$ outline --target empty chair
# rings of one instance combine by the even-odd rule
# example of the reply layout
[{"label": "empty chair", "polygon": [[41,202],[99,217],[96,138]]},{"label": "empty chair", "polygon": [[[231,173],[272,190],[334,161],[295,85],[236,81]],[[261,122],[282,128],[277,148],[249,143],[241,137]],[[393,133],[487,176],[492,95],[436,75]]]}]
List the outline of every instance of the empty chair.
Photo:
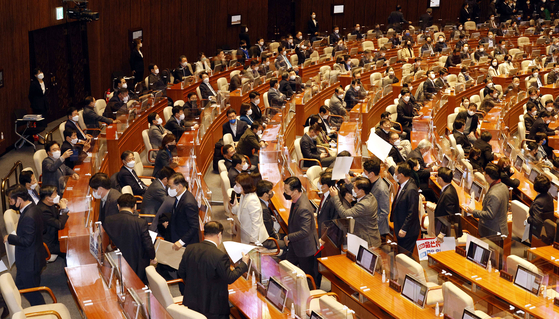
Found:
[{"label": "empty chair", "polygon": [[469,100],[470,100],[470,103],[473,103],[477,105],[477,107],[479,107],[481,103],[480,96],[478,95],[475,95],[471,96]]},{"label": "empty chair", "polygon": [[447,127],[450,132],[452,132],[453,128],[453,124],[455,120],[457,115],[459,115],[456,113],[451,113],[447,118]]},{"label": "empty chair", "polygon": [[[311,183],[313,186],[318,188],[318,186],[317,186],[319,181],[320,175],[322,172],[323,171],[321,167],[317,165],[316,165],[309,168],[306,173],[308,179]],[[304,128],[307,129],[308,127]]]},{"label": "empty chair", "polygon": [[45,158],[49,156],[48,155],[47,152],[43,149],[36,151],[33,155],[33,160],[35,165],[36,171],[38,175],[34,176],[38,179],[39,181],[42,174],[42,163]]},{"label": "empty chair", "polygon": [[182,282],[182,280],[173,280],[168,282],[158,273],[154,267],[151,265],[145,268],[150,290],[151,289],[154,296],[165,309],[172,304],[181,304],[183,299],[182,295],[175,297],[173,297],[170,290],[168,285],[171,283],[175,283]]},{"label": "empty chair", "polygon": [[[443,309],[443,313],[448,316],[452,318],[462,318],[462,315],[465,308],[474,308],[474,302],[472,298],[458,287],[451,282],[445,282],[442,286],[443,296],[444,302]],[[476,310],[474,313],[483,319],[490,317],[482,311]]]},{"label": "empty chair", "polygon": [[475,21],[466,21],[464,24],[464,29],[468,31],[475,30],[477,30],[477,27]]},{"label": "empty chair", "polygon": [[437,283],[427,282],[427,281],[423,267],[417,262],[404,254],[400,253],[401,254],[396,255],[396,263],[398,275],[398,284],[403,285],[405,279],[406,273],[417,278],[423,283],[424,281],[429,290],[427,297],[426,305],[432,305],[438,303],[436,302],[442,303],[443,299],[442,291]]},{"label": "empty chair", "polygon": [[362,48],[362,51],[369,50],[374,50],[375,47],[373,42],[368,40],[366,41],[365,41],[361,44]]},{"label": "empty chair", "polygon": [[386,108],[386,112],[388,112],[392,115],[390,115],[390,120],[392,121],[396,121],[397,117],[397,105],[393,104],[392,104],[387,107]]},{"label": "empty chair", "polygon": [[517,43],[519,47],[525,46],[526,45],[530,45],[531,43],[529,37],[520,37],[517,39]]},{"label": "empty chair", "polygon": [[348,319],[354,319],[354,311],[349,308],[338,301],[337,301],[335,297],[328,295],[319,297],[319,305],[320,309],[327,309],[331,312],[327,313],[332,316],[329,318]]},{"label": "empty chair", "polygon": [[163,114],[165,122],[168,122],[172,115],[172,107],[168,106],[163,109]]},{"label": "empty chair", "polygon": [[149,139],[149,129],[146,129],[142,131],[142,137],[144,144],[146,152],[147,159],[150,164],[154,164],[155,163],[155,159],[159,150],[153,148]]},{"label": "empty chair", "polygon": [[382,48],[389,40],[388,38],[384,37],[377,39],[377,43],[379,48]]},{"label": "empty chair", "polygon": [[[321,295],[327,293],[322,290],[316,289],[316,286],[312,291],[309,287],[307,279],[308,277],[313,278],[309,276],[311,275],[306,275],[301,269],[295,266],[287,260],[284,260],[279,263],[280,273],[290,274],[296,271],[297,277],[297,284],[298,296],[297,294],[298,301],[294,299],[295,305],[295,310],[297,315],[301,318],[305,316],[310,315],[311,309],[318,312],[319,310],[318,300],[312,299],[309,302],[309,297],[315,295]],[[314,280],[312,280],[313,286],[314,284]]]},{"label": "empty chair", "polygon": [[233,139],[232,134],[228,133],[223,136],[223,145],[232,145],[234,144],[234,140]]},{"label": "empty chair", "polygon": [[532,272],[536,273],[540,273],[538,267],[533,264],[525,259],[522,258],[518,256],[512,255],[508,255],[506,261],[506,269],[507,273],[512,274],[510,275],[516,276],[516,272],[518,267],[518,265],[520,265]]},{"label": "empty chair", "polygon": [[[230,181],[228,176],[228,172],[226,170],[221,172],[220,173],[220,181],[223,199],[223,203],[227,203],[230,201],[232,192],[233,192],[233,188],[230,187]],[[231,210],[228,204],[224,205],[225,210],[229,217],[231,214]]]},{"label": "empty chair", "polygon": [[529,215],[529,207],[517,200],[513,200],[511,203],[512,215],[512,235],[517,237],[521,239],[523,236],[524,230],[525,228],[524,223],[527,219]]},{"label": "empty chair", "polygon": [[325,48],[324,49],[324,54],[328,56],[331,56],[332,55],[333,47],[327,47]]},{"label": "empty chair", "polygon": [[517,129],[519,138],[521,140],[525,138],[526,134],[526,130],[524,122],[519,122]]},{"label": "empty chair", "polygon": [[127,185],[123,187],[122,186],[121,193],[123,194],[127,194],[134,195],[131,186]]},{"label": "empty chair", "polygon": [[[220,91],[226,91],[230,90],[228,88],[229,86],[226,78],[224,77],[220,77],[217,81],[217,89]],[[234,70],[231,74],[231,76],[233,72],[235,72]],[[236,71],[238,71],[237,69]]]},{"label": "empty chair", "polygon": [[521,62],[521,68],[522,72],[524,72],[528,71],[528,67],[531,61],[527,60]]}]

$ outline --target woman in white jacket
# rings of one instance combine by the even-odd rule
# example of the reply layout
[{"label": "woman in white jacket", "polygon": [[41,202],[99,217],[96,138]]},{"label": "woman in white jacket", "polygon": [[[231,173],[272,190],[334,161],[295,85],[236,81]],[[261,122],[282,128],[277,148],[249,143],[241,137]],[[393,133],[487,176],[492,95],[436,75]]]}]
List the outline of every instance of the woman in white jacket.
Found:
[{"label": "woman in white jacket", "polygon": [[260,201],[256,193],[256,188],[253,183],[252,179],[248,173],[242,173],[236,176],[235,182],[234,191],[241,194],[240,201],[232,207],[232,213],[238,217],[241,229],[241,242],[247,244],[261,244],[269,237],[263,221],[263,215]]}]

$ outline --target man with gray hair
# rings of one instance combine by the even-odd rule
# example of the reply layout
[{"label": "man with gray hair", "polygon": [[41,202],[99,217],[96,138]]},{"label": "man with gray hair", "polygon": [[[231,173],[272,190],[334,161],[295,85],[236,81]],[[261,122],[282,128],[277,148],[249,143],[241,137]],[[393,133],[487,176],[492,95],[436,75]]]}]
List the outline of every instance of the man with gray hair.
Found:
[{"label": "man with gray hair", "polygon": [[419,142],[417,147],[408,154],[408,159],[411,158],[416,158],[419,162],[420,165],[422,169],[426,169],[429,168],[433,171],[435,171],[439,168],[434,165],[430,167],[429,165],[425,163],[423,155],[424,156],[431,149],[432,145],[432,144],[429,140],[425,139],[424,139]]}]

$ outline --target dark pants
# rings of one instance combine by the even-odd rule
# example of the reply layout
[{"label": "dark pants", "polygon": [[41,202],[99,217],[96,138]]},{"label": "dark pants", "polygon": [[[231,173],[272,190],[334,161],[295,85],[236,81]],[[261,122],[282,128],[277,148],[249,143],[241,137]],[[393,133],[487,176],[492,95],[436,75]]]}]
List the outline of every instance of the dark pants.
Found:
[{"label": "dark pants", "polygon": [[[18,289],[25,289],[30,288],[39,287],[41,282],[41,270],[33,272],[29,271],[21,271],[18,269],[16,276],[15,282]],[[40,292],[34,292],[30,293],[27,293],[23,295],[29,302],[31,306],[40,305],[45,304],[45,301],[43,297]]]},{"label": "dark pants", "polygon": [[396,235],[399,249],[403,249],[398,253],[403,253],[410,257],[412,256],[414,249],[416,246],[416,242],[418,237],[418,233],[412,234],[407,233],[406,236],[402,237],[398,237],[398,231],[396,231]]},{"label": "dark pants", "polygon": [[[317,288],[320,287],[318,267],[316,256],[303,257],[299,257],[295,255],[293,249],[289,249],[287,253],[287,260],[296,266],[297,266],[306,274],[310,275],[314,280],[317,286]],[[313,287],[308,286],[311,288]]]},{"label": "dark pants", "polygon": [[323,158],[320,160],[322,167],[328,167],[335,161],[336,157],[329,156],[324,158]]}]

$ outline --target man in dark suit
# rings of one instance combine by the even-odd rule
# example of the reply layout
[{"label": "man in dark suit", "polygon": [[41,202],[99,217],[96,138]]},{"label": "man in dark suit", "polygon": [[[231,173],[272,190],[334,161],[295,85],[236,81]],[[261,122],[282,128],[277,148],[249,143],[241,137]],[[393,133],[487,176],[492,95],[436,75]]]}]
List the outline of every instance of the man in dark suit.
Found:
[{"label": "man in dark suit", "polygon": [[181,173],[176,173],[171,176],[168,185],[168,195],[175,198],[175,204],[173,208],[169,224],[171,241],[175,243],[173,248],[177,250],[184,246],[188,246],[190,244],[199,242],[199,238],[198,231],[199,227],[198,204],[195,198],[188,190],[188,184]]},{"label": "man in dark suit", "polygon": [[190,68],[189,67],[187,59],[185,55],[181,55],[179,58],[179,66],[175,69],[173,71],[174,82],[175,84],[181,82],[185,77],[192,76],[192,73]]},{"label": "man in dark suit", "polygon": [[371,51],[368,49],[363,53],[365,53],[361,60],[360,59],[359,67],[364,67],[366,64],[373,63],[373,60]]},{"label": "man in dark suit", "polygon": [[[445,219],[449,220],[454,218],[455,214],[460,213],[459,199],[455,187],[452,185],[453,173],[449,168],[443,167],[438,169],[437,176],[437,182],[441,188],[440,196],[436,204],[429,202],[427,203],[427,207],[433,209],[434,211],[435,218]],[[435,234],[443,239],[446,235],[450,235],[450,229],[441,229],[441,234]]]},{"label": "man in dark suit", "polygon": [[145,269],[150,263],[155,261],[155,249],[148,230],[148,224],[145,219],[134,216],[136,209],[136,200],[132,194],[124,194],[119,197],[117,202],[119,213],[107,217],[103,226],[108,235],[111,240],[121,252],[126,261],[142,281],[147,285],[147,279]]},{"label": "man in dark suit", "polygon": [[195,92],[191,92],[187,94],[187,99],[183,107],[184,112],[186,120],[192,120],[194,119],[201,114],[201,110],[199,107],[197,94]]},{"label": "man in dark suit", "polygon": [[42,212],[43,228],[44,226],[43,237],[43,241],[47,246],[51,254],[66,255],[61,253],[58,235],[59,230],[63,230],[68,219],[68,215],[69,209],[67,208],[68,200],[66,199],[61,199],[56,190],[56,186],[45,186],[40,189],[41,200],[37,206],[37,208]]},{"label": "man in dark suit", "polygon": [[437,93],[440,88],[437,85],[435,81],[436,75],[434,71],[430,69],[427,73],[428,78],[424,83],[424,87],[423,89],[425,93],[433,94]]},{"label": "man in dark suit", "polygon": [[302,193],[302,188],[301,181],[296,176],[292,176],[284,180],[284,196],[286,200],[292,200],[288,222],[288,234],[284,238],[284,242],[288,247],[287,260],[296,265],[307,274],[311,275],[315,280],[316,284],[320,285],[318,279],[318,267],[315,255],[319,243],[316,228],[315,220],[313,212],[314,210],[306,194]]},{"label": "man in dark suit", "polygon": [[360,24],[356,24],[354,29],[351,33],[351,35],[355,35],[357,40],[363,39],[365,34],[361,33]]},{"label": "man in dark suit", "polygon": [[[41,272],[46,263],[46,252],[43,245],[43,228],[42,213],[31,200],[27,190],[23,185],[14,185],[8,192],[9,200],[9,204],[19,210],[20,214],[19,220],[17,225],[16,234],[5,235],[3,239],[4,243],[8,243],[15,246],[15,262],[17,269],[15,283],[19,289],[24,289],[37,287],[41,286]],[[40,292],[23,294],[32,306],[44,304],[45,302]]]},{"label": "man in dark suit", "polygon": [[558,61],[551,72],[550,71],[547,77],[547,84],[553,84],[557,82],[558,79],[559,81],[559,63]]},{"label": "man in dark suit", "polygon": [[251,118],[255,121],[261,121],[262,117],[262,112],[259,105],[260,103],[260,93],[256,91],[251,91],[249,94],[250,102],[252,113]]},{"label": "man in dark suit", "polygon": [[209,81],[209,76],[206,72],[202,72],[199,76],[202,81],[202,82],[199,87],[202,100],[206,100],[215,101],[217,94],[213,87],[211,85]]},{"label": "man in dark suit", "polygon": [[286,96],[280,92],[279,91],[279,83],[277,79],[273,78],[270,81],[270,88],[268,92],[268,100],[270,107],[280,107],[284,104],[286,100]]},{"label": "man in dark suit", "polygon": [[144,194],[141,209],[141,214],[151,214],[155,215],[167,196],[166,186],[167,187],[169,178],[174,174],[174,170],[167,166],[165,166],[158,172],[157,179],[152,182]]},{"label": "man in dark suit", "polygon": [[357,80],[352,80],[351,86],[350,87],[346,92],[344,99],[346,103],[346,108],[348,111],[352,109],[356,104],[360,102],[359,96],[359,92],[361,88],[361,82]]},{"label": "man in dark suit", "polygon": [[116,119],[115,113],[124,113],[128,111],[127,103],[129,99],[129,92],[127,88],[121,88],[114,92],[112,97],[107,105],[103,114],[103,116],[114,119]]},{"label": "man in dark suit", "polygon": [[225,166],[227,171],[232,167],[232,158],[233,156],[236,152],[234,145],[228,144],[223,146],[222,150],[224,161]]},{"label": "man in dark suit", "polygon": [[450,86],[447,81],[446,79],[448,75],[448,70],[445,68],[443,68],[439,70],[439,78],[435,81],[435,85],[440,89],[445,89],[450,88]]},{"label": "man in dark suit", "polygon": [[453,135],[455,139],[457,145],[461,145],[464,152],[465,153],[469,153],[470,149],[471,151],[472,144],[467,137],[464,132],[465,126],[465,122],[462,120],[456,120],[453,124]]},{"label": "man in dark suit", "polygon": [[245,130],[237,145],[237,149],[238,153],[248,156],[252,165],[255,165],[259,163],[258,150],[259,152],[260,148],[266,147],[267,143],[265,141],[261,141],[258,134],[262,134],[263,128],[262,124],[258,121],[254,121],[250,128]]},{"label": "man in dark suit", "polygon": [[540,238],[541,231],[544,224],[545,220],[549,219],[553,221],[555,220],[553,198],[548,192],[551,185],[549,178],[543,174],[537,176],[534,182],[534,189],[538,194],[530,206],[529,212],[529,216],[527,221],[530,225],[530,238],[533,236]]},{"label": "man in dark suit", "polygon": [[380,137],[386,141],[388,142],[390,138],[389,135],[390,135],[390,131],[392,127],[392,124],[389,118],[383,118],[385,119],[381,119],[381,120],[378,127],[376,128],[375,133]]},{"label": "man in dark suit", "polygon": [[474,142],[477,139],[475,135],[478,127],[479,122],[479,118],[477,112],[477,107],[475,103],[470,103],[468,106],[468,110],[466,111],[459,112],[455,119],[455,121],[461,120],[465,123],[464,128],[464,133],[467,137],[470,142]]},{"label": "man in dark suit", "polygon": [[182,304],[187,307],[202,314],[209,319],[229,319],[230,314],[228,296],[228,285],[233,283],[244,273],[248,271],[249,256],[244,254],[240,262],[232,270],[229,256],[218,248],[222,242],[224,229],[222,224],[216,221],[212,221],[204,224],[204,231],[205,239],[203,242],[194,244],[187,246],[178,269],[178,276],[184,281],[185,287],[183,294],[184,298]]},{"label": "man in dark suit", "polygon": [[148,122],[150,125],[148,132],[148,136],[153,149],[159,149],[163,138],[167,133],[173,133],[168,130],[161,125],[163,121],[157,113],[153,112],[148,115]]},{"label": "man in dark suit", "polygon": [[110,188],[110,180],[106,173],[95,173],[89,181],[89,186],[91,190],[91,193],[94,199],[101,200],[99,207],[98,220],[104,223],[106,217],[117,214],[119,211],[117,204],[117,201],[121,194],[117,189]]},{"label": "man in dark suit", "polygon": [[175,135],[177,141],[179,141],[184,132],[191,130],[195,130],[198,128],[198,124],[194,124],[193,122],[186,122],[184,113],[183,109],[179,106],[174,106],[172,110],[173,114],[171,118],[169,119],[165,125],[165,129],[171,132]]},{"label": "man in dark suit", "polygon": [[436,171],[436,167],[430,167],[425,163],[424,158],[423,156],[427,153],[428,153],[431,148],[432,144],[431,143],[428,139],[422,139],[418,144],[416,148],[409,153],[407,157],[408,159],[413,158],[417,159],[420,165],[421,170],[422,169],[430,169],[434,168]]},{"label": "man in dark suit", "polygon": [[397,117],[396,121],[401,124],[404,132],[406,132],[406,139],[411,140],[411,133],[413,120],[415,117],[414,110],[414,106],[411,100],[411,93],[408,88],[403,88],[401,91],[402,98],[397,106]]},{"label": "man in dark suit", "polygon": [[340,33],[339,27],[336,25],[334,25],[333,30],[333,31],[330,35],[330,45],[335,46],[341,38]]},{"label": "man in dark suit", "polygon": [[290,98],[293,96],[294,92],[291,87],[288,80],[289,76],[289,73],[287,72],[283,72],[281,76],[280,86],[279,88],[279,92],[283,94],[288,98]]},{"label": "man in dark suit", "polygon": [[335,181],[332,180],[332,172],[326,172],[321,173],[319,180],[319,186],[323,196],[316,212],[317,217],[318,229],[319,238],[323,238],[324,233],[326,232],[329,222],[335,219],[340,218],[333,203],[332,195],[330,193],[330,187],[335,186]]},{"label": "man in dark suit", "polygon": [[492,138],[492,134],[488,131],[483,131],[481,135],[480,139],[478,139],[473,143],[473,147],[478,149],[481,150],[481,156],[483,167],[484,167],[495,159],[495,156],[493,152],[492,147],[489,143]]},{"label": "man in dark suit", "polygon": [[96,101],[92,96],[88,96],[85,100],[85,106],[83,110],[83,118],[85,125],[89,128],[100,128],[99,122],[108,124],[117,123],[121,123],[117,120],[114,120],[97,114],[94,108]]},{"label": "man in dark suit", "polygon": [[[318,123],[316,123],[309,127],[308,133],[307,131],[300,140],[300,146],[303,158],[314,159],[319,160],[323,167],[327,167],[335,161],[335,157],[331,156],[328,152],[319,152],[317,148],[315,140],[318,135],[322,132],[322,129]],[[304,166],[309,167],[317,164],[310,161],[305,161]]]},{"label": "man in dark suit", "polygon": [[77,132],[70,128],[66,128],[63,134],[64,140],[61,147],[61,152],[63,155],[66,151],[71,150],[73,154],[64,161],[65,165],[73,170],[75,165],[79,164],[83,159],[87,157],[86,153],[90,148],[90,143],[86,142],[83,144],[78,144]]},{"label": "man in dark suit", "polygon": [[[274,195],[273,188],[274,186],[272,182],[265,180],[260,180],[257,184],[257,196],[259,197],[263,215],[263,219],[264,225],[269,236],[277,240],[280,248],[285,251],[285,243],[280,236],[276,230],[275,232],[274,223],[275,219],[272,217],[272,213],[270,207],[269,208],[271,199]],[[275,249],[275,244],[271,240],[267,240],[262,243],[264,247],[271,249]]]},{"label": "man in dark suit", "polygon": [[[402,24],[408,22],[404,17],[401,6],[397,5],[395,11],[391,12],[391,13],[388,18],[388,23],[395,31],[400,32],[401,32],[402,28]],[[409,24],[411,24],[411,21],[409,21]]]},{"label": "man in dark suit", "polygon": [[242,87],[242,81],[243,73],[247,71],[246,70],[242,70],[241,73],[237,74],[232,77],[231,77],[229,85],[229,92],[232,92]]},{"label": "man in dark suit", "polygon": [[421,31],[422,30],[425,30],[433,24],[432,9],[430,8],[429,7],[426,11],[426,13],[420,16],[420,21],[419,19]]},{"label": "man in dark suit", "polygon": [[232,107],[227,112],[228,121],[222,125],[222,135],[228,134],[228,133],[232,135],[233,141],[238,142],[248,127],[248,125],[246,122],[238,120],[236,112]]},{"label": "man in dark suit", "polygon": [[410,257],[416,245],[416,241],[420,232],[420,226],[418,213],[419,197],[418,188],[414,182],[410,181],[411,169],[407,163],[402,163],[397,166],[395,174],[395,180],[401,185],[392,204],[392,212],[390,216],[390,221],[394,223],[394,229],[399,248],[403,248],[405,253]]},{"label": "man in dark suit", "polygon": [[528,138],[531,139],[535,140],[536,134],[536,133],[541,132],[545,133],[548,136],[552,136],[557,134],[559,132],[556,130],[551,129],[547,126],[550,122],[552,117],[551,112],[550,112],[546,110],[541,112],[540,112],[539,116],[533,124],[531,129],[530,130]]},{"label": "man in dark suit", "polygon": [[43,180],[43,185],[49,185],[56,186],[60,194],[63,194],[66,184],[65,176],[70,176],[75,180],[79,179],[79,175],[70,168],[65,165],[64,161],[74,153],[69,149],[65,153],[61,153],[60,147],[58,143],[54,141],[45,143],[45,149],[48,155],[42,162]]},{"label": "man in dark suit", "polygon": [[19,178],[19,184],[23,185],[28,191],[28,192],[31,197],[33,202],[37,205],[40,201],[40,197],[38,191],[39,190],[38,183],[34,174],[33,171],[29,170],[25,170],[20,173]]},{"label": "man in dark suit", "polygon": [[137,174],[134,169],[136,163],[134,153],[131,151],[124,151],[121,155],[121,160],[123,164],[117,176],[118,182],[121,187],[128,186],[132,188],[134,195],[143,196],[147,188],[147,187]]},{"label": "man in dark suit", "polygon": [[249,169],[249,165],[247,162],[245,157],[240,154],[237,154],[237,153],[232,156],[231,161],[231,166],[228,170],[228,177],[230,181],[230,187],[233,188],[236,184],[235,180],[236,178],[241,172],[246,171]]},{"label": "man in dark suit", "polygon": [[392,149],[390,150],[389,155],[394,161],[397,164],[405,162],[405,158],[403,156],[400,151],[401,146],[400,145],[400,138],[397,132],[390,132],[389,136],[390,136],[388,142],[392,145]]},{"label": "man in dark suit", "polygon": [[159,75],[159,69],[157,65],[155,64],[150,64],[148,68],[150,73],[148,77],[148,89],[151,90],[166,90],[166,85]]},{"label": "man in dark suit", "polygon": [[87,134],[81,130],[81,129],[78,123],[79,119],[79,114],[77,109],[73,107],[70,107],[67,112],[67,120],[65,123],[65,128],[70,128],[76,131],[79,139],[82,141],[88,141],[88,143],[91,139],[91,135]]}]

